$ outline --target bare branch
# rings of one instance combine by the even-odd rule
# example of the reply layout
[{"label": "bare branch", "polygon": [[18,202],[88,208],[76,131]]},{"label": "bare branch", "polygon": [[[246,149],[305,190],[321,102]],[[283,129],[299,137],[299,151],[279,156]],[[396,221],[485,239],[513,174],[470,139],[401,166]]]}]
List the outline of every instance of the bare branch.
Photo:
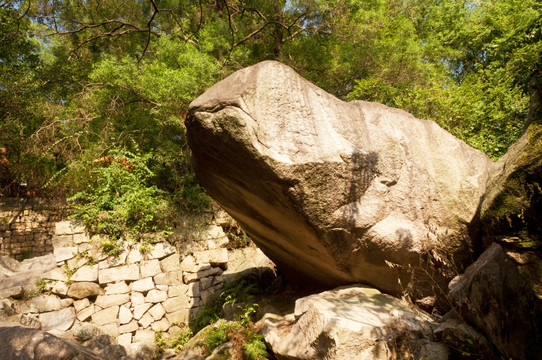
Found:
[{"label": "bare branch", "polygon": [[148,0],[150,1],[152,5],[154,10],[152,15],[147,24],[148,30],[148,35],[146,43],[141,55],[138,60],[138,64],[141,61],[147,50],[150,43],[151,37],[151,29],[152,23],[155,17],[160,11],[157,6],[155,2],[155,0]]},{"label": "bare branch", "polygon": [[31,0],[28,0],[28,6],[25,12],[16,20],[17,22],[24,18],[28,13],[30,9],[31,4]]}]

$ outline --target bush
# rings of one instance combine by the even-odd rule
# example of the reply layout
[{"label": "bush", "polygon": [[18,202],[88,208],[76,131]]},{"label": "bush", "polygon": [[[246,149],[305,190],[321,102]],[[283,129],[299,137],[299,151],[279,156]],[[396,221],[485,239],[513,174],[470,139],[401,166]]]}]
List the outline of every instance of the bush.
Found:
[{"label": "bush", "polygon": [[87,189],[79,192],[69,199],[75,212],[73,217],[81,220],[92,233],[108,235],[112,239],[118,239],[127,232],[133,235],[166,229],[167,220],[171,218],[173,211],[168,200],[168,194],[149,183],[155,174],[146,166],[152,155],[142,155],[130,152],[124,149],[112,149],[108,155],[94,160],[89,165],[91,169],[91,175]]}]

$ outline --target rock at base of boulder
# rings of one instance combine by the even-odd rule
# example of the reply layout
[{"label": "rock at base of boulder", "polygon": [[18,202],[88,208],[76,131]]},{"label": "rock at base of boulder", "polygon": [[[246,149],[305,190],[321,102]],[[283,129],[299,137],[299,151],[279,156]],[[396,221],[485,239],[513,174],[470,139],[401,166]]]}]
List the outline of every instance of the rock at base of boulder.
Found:
[{"label": "rock at base of boulder", "polygon": [[[453,279],[449,286],[451,299],[456,303],[462,316],[484,332],[496,347],[507,359],[511,358],[515,360],[542,359],[542,299],[538,296],[531,280],[524,276],[529,273],[521,269],[529,263],[521,264],[529,258],[529,254],[537,256],[530,252],[519,253],[505,251],[502,246],[494,243],[462,274]],[[535,264],[541,264],[542,260],[531,260]]]},{"label": "rock at base of boulder", "polygon": [[433,359],[448,359],[450,354],[449,349],[444,345],[431,341],[432,330],[435,325],[428,315],[416,312],[399,299],[381,293],[376,289],[360,286],[351,286],[332,290],[302,298],[297,300],[294,313],[281,317],[269,314],[264,317],[261,332],[277,359],[349,359],[389,359],[396,355],[403,357],[408,354],[416,358]]}]

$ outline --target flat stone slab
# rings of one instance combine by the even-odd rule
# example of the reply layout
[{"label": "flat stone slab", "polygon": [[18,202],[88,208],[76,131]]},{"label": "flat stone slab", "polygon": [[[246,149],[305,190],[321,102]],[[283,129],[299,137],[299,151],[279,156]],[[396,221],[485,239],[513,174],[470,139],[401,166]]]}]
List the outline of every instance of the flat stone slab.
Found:
[{"label": "flat stone slab", "polygon": [[98,280],[98,266],[96,265],[85,265],[81,267],[69,278],[73,281],[85,281],[94,282]]},{"label": "flat stone slab", "polygon": [[66,246],[64,247],[58,247],[54,248],[54,252],[53,253],[57,262],[59,262],[67,260],[74,258],[77,253],[78,249],[77,247],[70,246]]},{"label": "flat stone slab", "polygon": [[[300,359],[361,360],[366,359],[376,359],[387,360],[391,354],[400,354],[401,349],[395,347],[401,341],[411,342],[409,334],[416,333],[418,338],[408,348],[418,352],[414,358],[429,358],[426,350],[431,352],[432,359],[448,359],[450,353],[446,346],[431,342],[432,330],[436,327],[429,315],[414,311],[404,302],[389,295],[383,294],[376,289],[363,286],[351,286],[328,291],[298,299],[295,304],[295,313],[282,317],[272,314],[265,314],[261,331],[277,358]],[[327,339],[324,343],[320,339]]]},{"label": "flat stone slab", "polygon": [[76,317],[75,310],[72,306],[64,309],[56,311],[50,312],[40,313],[39,318],[43,330],[58,330],[65,331],[69,329],[74,323]]},{"label": "flat stone slab", "polygon": [[102,269],[99,272],[99,283],[102,284],[123,281],[123,280],[130,281],[139,280],[140,276],[139,266],[136,264],[127,265],[110,268]]},{"label": "flat stone slab", "polygon": [[86,231],[85,227],[84,226],[80,220],[67,220],[65,221],[61,221],[56,223],[55,226],[55,234],[58,235],[68,235],[80,233],[85,233]]}]

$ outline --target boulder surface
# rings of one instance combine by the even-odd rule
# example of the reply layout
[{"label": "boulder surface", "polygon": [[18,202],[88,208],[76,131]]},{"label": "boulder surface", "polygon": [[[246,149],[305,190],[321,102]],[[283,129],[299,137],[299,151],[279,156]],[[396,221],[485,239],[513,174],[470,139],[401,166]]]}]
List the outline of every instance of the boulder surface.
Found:
[{"label": "boulder surface", "polygon": [[450,297],[457,305],[462,317],[483,331],[501,353],[507,358],[520,360],[535,359],[542,359],[542,300],[540,296],[540,289],[533,287],[533,282],[529,275],[529,268],[536,266],[539,274],[542,260],[532,252],[505,251],[502,246],[494,243],[481,255],[477,261],[468,267],[465,273],[453,279],[450,285]]},{"label": "boulder surface", "polygon": [[431,341],[432,330],[435,325],[428,315],[414,311],[400,300],[388,295],[382,294],[377,289],[361,286],[353,286],[332,290],[298,299],[295,306],[295,313],[281,317],[276,315],[268,314],[264,317],[261,332],[277,359],[327,359],[332,360],[416,358],[436,360],[449,358],[450,354],[449,349],[444,345]]},{"label": "boulder surface", "polygon": [[275,61],[266,61],[237,72],[215,85],[191,103],[186,125],[198,177],[213,198],[241,225],[260,248],[287,276],[331,286],[362,282],[397,295],[417,282],[415,298],[424,296],[420,280],[412,277],[418,268],[426,275],[428,262],[439,263],[440,274],[431,274],[431,282],[453,277],[446,270],[452,262],[465,262],[471,246],[467,228],[475,213],[484,190],[491,161],[487,156],[462,142],[431,121],[421,120],[401,110],[363,101],[343,102],[302,78],[289,67]]}]

